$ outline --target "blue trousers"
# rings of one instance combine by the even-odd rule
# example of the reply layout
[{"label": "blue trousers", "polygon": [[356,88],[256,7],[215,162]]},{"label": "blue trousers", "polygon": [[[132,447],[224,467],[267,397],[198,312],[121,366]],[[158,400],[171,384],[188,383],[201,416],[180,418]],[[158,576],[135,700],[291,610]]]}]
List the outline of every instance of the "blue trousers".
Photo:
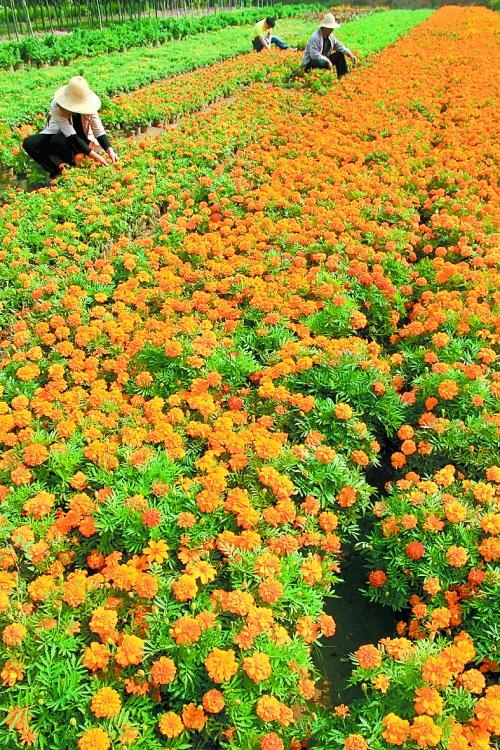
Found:
[{"label": "blue trousers", "polygon": [[[289,47],[282,39],[276,36],[271,36],[271,43],[276,45],[280,49],[288,49]],[[260,52],[264,47],[259,37],[255,37],[252,44],[255,51]]]}]

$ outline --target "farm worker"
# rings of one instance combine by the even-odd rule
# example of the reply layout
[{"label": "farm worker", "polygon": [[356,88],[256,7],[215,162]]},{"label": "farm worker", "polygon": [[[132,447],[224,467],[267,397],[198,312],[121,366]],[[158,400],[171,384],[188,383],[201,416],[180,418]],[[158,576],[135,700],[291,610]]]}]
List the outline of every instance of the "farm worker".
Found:
[{"label": "farm worker", "polygon": [[253,40],[253,49],[258,52],[262,51],[264,49],[270,49],[273,42],[279,49],[289,49],[289,46],[280,38],[272,34],[272,30],[275,26],[275,17],[268,17],[256,23],[254,27],[255,38]]},{"label": "farm worker", "polygon": [[60,175],[62,164],[74,165],[77,154],[84,154],[99,164],[104,165],[109,164],[101,151],[106,152],[112,163],[116,163],[118,159],[97,113],[101,105],[100,99],[90,88],[86,80],[81,76],[74,76],[67,84],[56,91],[50,109],[50,113],[45,128],[38,134],[27,137],[23,143],[23,147],[29,156],[41,166],[53,179]]},{"label": "farm worker", "polygon": [[302,65],[306,71],[315,68],[319,68],[332,70],[335,65],[338,79],[342,77],[348,72],[346,57],[350,58],[354,65],[356,62],[356,58],[347,47],[340,42],[332,33],[333,29],[339,28],[340,24],[336,20],[333,14],[329,13],[324,16],[321,22],[320,27],[317,31],[313,33],[308,42],[303,54]]}]

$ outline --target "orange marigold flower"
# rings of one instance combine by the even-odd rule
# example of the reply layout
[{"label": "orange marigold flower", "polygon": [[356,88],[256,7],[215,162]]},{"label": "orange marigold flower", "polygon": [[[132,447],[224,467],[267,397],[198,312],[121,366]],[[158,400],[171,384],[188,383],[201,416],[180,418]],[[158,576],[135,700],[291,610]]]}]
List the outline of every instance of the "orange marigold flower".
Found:
[{"label": "orange marigold flower", "polygon": [[481,694],[485,687],[486,683],[484,675],[478,669],[470,669],[463,672],[459,679],[460,683],[471,693],[477,694]]},{"label": "orange marigold flower", "polygon": [[379,691],[383,694],[386,694],[389,688],[390,684],[390,679],[386,674],[382,673],[375,676],[370,679],[375,689]]},{"label": "orange marigold flower", "polygon": [[20,623],[12,623],[4,628],[2,635],[2,639],[4,644],[9,647],[18,646],[22,641],[26,635],[27,631],[25,626]]},{"label": "orange marigold flower", "polygon": [[410,729],[410,735],[420,748],[432,747],[436,746],[441,740],[442,732],[441,728],[435,724],[431,717],[425,715],[416,717]]},{"label": "orange marigold flower", "polygon": [[149,528],[154,528],[160,525],[161,521],[161,513],[155,508],[148,508],[141,513],[141,519],[145,526]]},{"label": "orange marigold flower", "polygon": [[202,700],[203,709],[209,713],[218,713],[224,709],[225,703],[224,697],[221,691],[216,689],[212,689],[205,693]]},{"label": "orange marigold flower", "polygon": [[106,641],[109,638],[114,636],[116,632],[115,630],[118,619],[118,614],[113,610],[105,609],[102,607],[98,607],[93,613],[89,623],[89,629],[94,633],[98,634],[102,641]]},{"label": "orange marigold flower", "polygon": [[121,700],[117,691],[110,687],[104,687],[100,689],[93,695],[91,703],[91,709],[97,718],[110,718],[116,715],[121,710]]},{"label": "orange marigold flower", "polygon": [[413,541],[408,544],[405,551],[407,556],[408,557],[413,560],[418,560],[424,555],[425,551],[425,547],[418,541]]},{"label": "orange marigold flower", "polygon": [[144,655],[144,641],[139,637],[132,635],[125,635],[115,654],[115,659],[118,664],[123,667],[130,665],[136,665],[141,663]]},{"label": "orange marigold flower", "polygon": [[284,750],[284,744],[280,737],[276,733],[272,732],[262,736],[259,741],[260,747],[261,750]]},{"label": "orange marigold flower", "polygon": [[315,684],[313,680],[304,678],[299,680],[298,685],[298,689],[300,693],[306,700],[310,700],[314,697],[315,691]]},{"label": "orange marigold flower", "polygon": [[448,667],[446,656],[440,656],[436,657],[428,657],[424,663],[422,669],[422,678],[426,681],[437,687],[442,689],[446,687],[451,679],[452,675],[451,671]]},{"label": "orange marigold flower", "polygon": [[382,662],[382,654],[376,647],[371,644],[360,646],[355,652],[355,657],[360,667],[366,669],[373,669],[380,666]]},{"label": "orange marigold flower", "polygon": [[488,562],[492,562],[500,558],[500,539],[492,537],[486,537],[480,544],[478,549],[482,557]]},{"label": "orange marigold flower", "polygon": [[386,573],[382,570],[377,570],[369,572],[368,580],[369,584],[376,588],[380,588],[384,586],[387,581],[387,577]]},{"label": "orange marigold flower", "polygon": [[345,718],[349,716],[350,714],[350,710],[348,706],[344,704],[340,704],[334,707],[334,714],[340,718]]},{"label": "orange marigold flower", "polygon": [[350,507],[355,504],[357,497],[357,493],[356,489],[350,486],[346,486],[340,490],[336,497],[337,501],[341,507],[346,508]]},{"label": "orange marigold flower", "polygon": [[172,587],[175,599],[180,602],[185,602],[194,598],[198,591],[198,586],[194,577],[183,573],[178,579],[173,582]]},{"label": "orange marigold flower", "polygon": [[312,643],[318,638],[318,634],[319,628],[314,622],[310,616],[306,615],[305,616],[299,617],[296,624],[296,629],[297,635],[303,639],[306,643]]},{"label": "orange marigold flower", "polygon": [[428,686],[415,689],[415,695],[414,706],[417,714],[426,714],[429,716],[441,715],[443,708],[443,700],[436,689]]},{"label": "orange marigold flower", "polygon": [[444,400],[452,400],[458,395],[459,391],[458,386],[456,382],[450,379],[444,379],[438,387],[438,393],[440,397]]},{"label": "orange marigold flower", "polygon": [[211,679],[218,684],[229,681],[237,672],[238,666],[235,657],[235,653],[232,649],[224,650],[214,648],[205,660],[204,664]]},{"label": "orange marigold flower", "polygon": [[23,667],[19,664],[15,663],[13,660],[9,659],[5,663],[0,675],[1,680],[4,687],[13,687],[18,682],[22,681],[24,676]]},{"label": "orange marigold flower", "polygon": [[500,735],[500,696],[498,693],[498,686],[491,686],[486,692],[484,697],[479,699],[475,707],[474,711],[478,725],[481,730],[489,732],[494,735]]},{"label": "orange marigold flower", "polygon": [[444,509],[447,520],[451,523],[457,523],[462,522],[466,518],[468,513],[467,508],[460,503],[454,499],[444,503]]},{"label": "orange marigold flower", "polygon": [[496,466],[490,466],[486,471],[486,476],[487,480],[491,482],[500,483],[500,467]]},{"label": "orange marigold flower", "polygon": [[464,547],[460,546],[453,545],[448,548],[445,554],[447,560],[450,565],[457,568],[463,567],[466,563],[469,556],[467,551]]},{"label": "orange marigold flower", "polygon": [[197,707],[192,703],[191,703],[184,706],[182,710],[182,719],[186,728],[198,731],[202,731],[207,721],[207,717],[201,707]]},{"label": "orange marigold flower", "polygon": [[334,410],[335,415],[337,419],[344,421],[349,419],[353,416],[353,412],[351,407],[347,403],[340,402],[335,405]]},{"label": "orange marigold flower", "polygon": [[336,451],[328,446],[323,445],[316,448],[315,453],[315,458],[321,463],[327,464],[332,463],[336,455]]},{"label": "orange marigold flower", "polygon": [[157,685],[167,685],[171,683],[175,677],[178,669],[172,659],[162,656],[152,664],[150,672],[153,683]]},{"label": "orange marigold flower", "polygon": [[92,642],[85,650],[83,658],[83,663],[85,667],[91,671],[95,671],[105,669],[111,656],[110,652],[106,646],[96,642]]},{"label": "orange marigold flower", "polygon": [[333,618],[329,615],[323,613],[319,616],[318,621],[318,625],[322,635],[326,637],[330,637],[334,635],[336,631],[336,624]]},{"label": "orange marigold flower", "polygon": [[269,658],[266,654],[260,652],[256,652],[252,655],[247,657],[243,660],[243,669],[247,675],[253,682],[258,683],[268,678],[272,672],[272,667]]},{"label": "orange marigold flower", "polygon": [[108,750],[111,744],[109,736],[103,729],[99,727],[91,728],[85,731],[78,741],[78,746],[79,750]]},{"label": "orange marigold flower", "polygon": [[275,579],[268,579],[260,582],[258,589],[260,597],[264,603],[274,603],[282,598],[284,590],[281,582]]},{"label": "orange marigold flower", "polygon": [[322,529],[327,532],[333,532],[337,528],[338,524],[338,516],[331,512],[324,511],[320,514],[318,518],[319,524]]},{"label": "orange marigold flower", "polygon": [[267,722],[277,721],[283,726],[288,726],[293,723],[293,714],[292,710],[283,704],[273,696],[265,694],[258,699],[256,707],[256,711],[257,715],[262,721]]},{"label": "orange marigold flower", "polygon": [[305,560],[300,569],[303,579],[311,586],[322,580],[323,574],[322,563],[321,559],[318,555],[314,555]]},{"label": "orange marigold flower", "polygon": [[40,491],[33,497],[24,503],[23,508],[27,514],[32,516],[38,520],[49,514],[55,502],[55,495],[45,491]]},{"label": "orange marigold flower", "polygon": [[383,718],[382,723],[384,727],[384,731],[382,733],[383,738],[391,745],[403,745],[406,741],[409,735],[410,725],[408,721],[399,717],[395,714],[391,712]]},{"label": "orange marigold flower", "polygon": [[200,638],[201,632],[201,627],[196,618],[186,616],[180,618],[175,622],[173,624],[170,633],[178,645],[182,645],[195,643]]},{"label": "orange marigold flower", "polygon": [[158,723],[159,731],[169,739],[172,739],[178,737],[184,729],[184,725],[180,717],[174,711],[168,711],[170,712],[163,713]]},{"label": "orange marigold flower", "polygon": [[32,467],[40,465],[47,459],[49,452],[47,448],[43,444],[37,443],[32,443],[26,447],[23,452],[23,461],[27,466]]},{"label": "orange marigold flower", "polygon": [[140,733],[138,729],[128,724],[123,725],[123,732],[120,738],[119,743],[121,745],[130,745],[134,743],[138,738]]},{"label": "orange marigold flower", "polygon": [[178,517],[177,524],[180,528],[191,528],[195,525],[196,521],[195,517],[192,513],[188,512],[181,512]]},{"label": "orange marigold flower", "polygon": [[368,750],[368,744],[361,734],[351,734],[346,738],[344,742],[344,746],[345,750]]},{"label": "orange marigold flower", "polygon": [[256,559],[254,566],[255,571],[260,578],[274,578],[281,572],[281,563],[279,558],[275,555],[269,552],[262,552]]}]

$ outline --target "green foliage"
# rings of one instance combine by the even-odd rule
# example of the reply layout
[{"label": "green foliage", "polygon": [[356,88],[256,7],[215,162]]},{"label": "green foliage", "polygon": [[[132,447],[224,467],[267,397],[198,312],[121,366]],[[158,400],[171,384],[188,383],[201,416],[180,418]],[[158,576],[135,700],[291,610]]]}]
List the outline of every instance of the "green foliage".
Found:
[{"label": "green foliage", "polygon": [[[178,17],[133,19],[121,24],[114,24],[103,30],[92,30],[81,28],[67,35],[48,34],[43,36],[27,37],[17,42],[0,43],[0,68],[8,68],[21,62],[34,65],[63,63],[67,64],[77,58],[89,58],[151,44],[164,44],[173,40],[184,39],[192,35],[255,23],[263,17],[264,10],[258,8],[244,8],[246,9],[209,14]],[[321,12],[325,6],[317,3],[309,5],[273,5],[272,10],[273,16],[279,19],[302,15],[306,12]]]}]

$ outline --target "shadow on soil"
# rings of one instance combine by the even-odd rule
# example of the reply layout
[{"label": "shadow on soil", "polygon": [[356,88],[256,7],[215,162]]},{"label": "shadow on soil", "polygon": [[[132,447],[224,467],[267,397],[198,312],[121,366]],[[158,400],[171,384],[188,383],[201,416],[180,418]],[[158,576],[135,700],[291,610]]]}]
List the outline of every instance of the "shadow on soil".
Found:
[{"label": "shadow on soil", "polygon": [[315,660],[318,668],[325,676],[328,682],[327,689],[331,705],[342,703],[348,704],[355,698],[362,695],[357,687],[347,687],[352,668],[349,657],[360,645],[371,643],[376,644],[381,637],[392,637],[395,633],[396,617],[391,608],[371,603],[359,590],[366,587],[367,577],[363,559],[360,553],[351,548],[346,552],[346,556],[341,566],[341,575],[344,581],[336,587],[336,598],[328,598],[325,605],[325,612],[333,617],[337,625],[336,633],[333,637],[322,640],[322,645]]}]

